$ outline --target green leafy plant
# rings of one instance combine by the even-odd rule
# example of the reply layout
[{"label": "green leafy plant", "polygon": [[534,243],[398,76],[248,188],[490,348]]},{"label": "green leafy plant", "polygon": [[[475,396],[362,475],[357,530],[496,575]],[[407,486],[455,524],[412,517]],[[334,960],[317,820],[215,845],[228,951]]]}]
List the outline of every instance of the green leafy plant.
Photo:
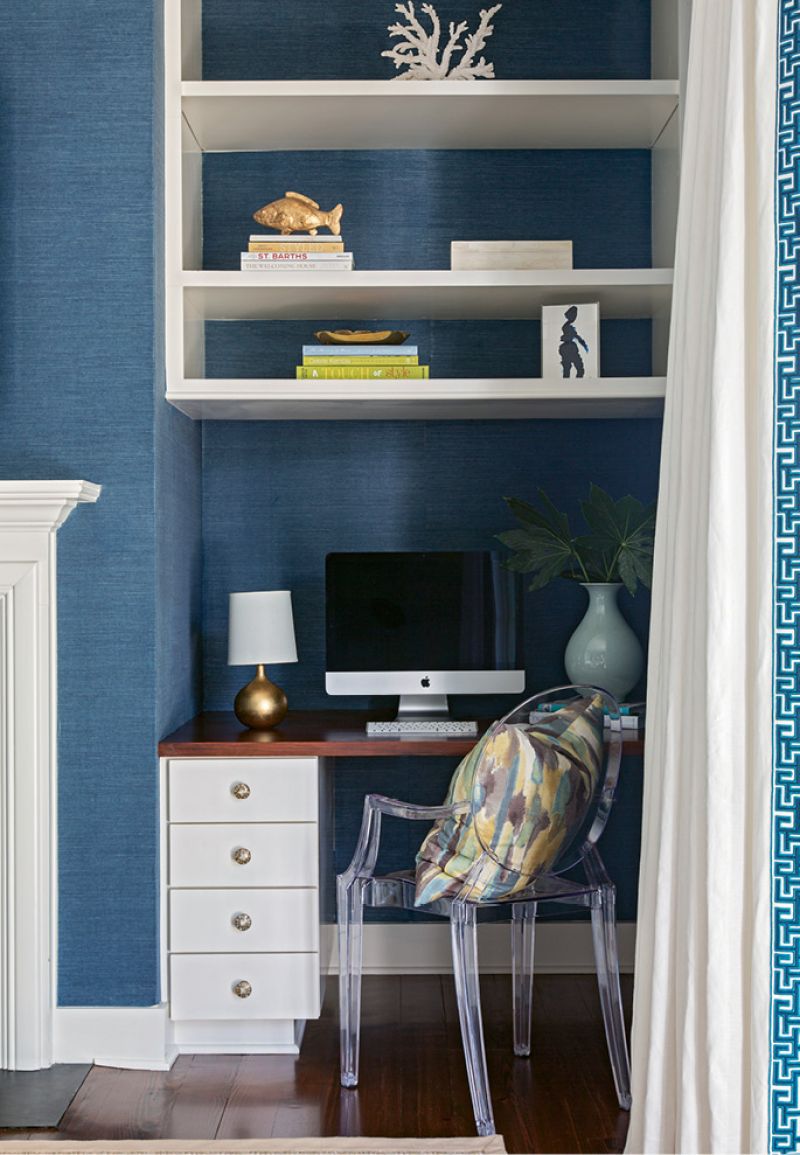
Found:
[{"label": "green leafy plant", "polygon": [[580,582],[622,582],[631,594],[635,594],[639,583],[649,588],[651,584],[655,523],[655,505],[645,506],[629,494],[616,502],[601,488],[592,483],[588,499],[579,504],[588,532],[578,536],[573,535],[567,515],[558,510],[542,488],[538,490],[540,508],[518,498],[503,498],[521,526],[495,536],[513,552],[505,564],[513,571],[533,575],[529,589],[534,592],[559,577]]}]

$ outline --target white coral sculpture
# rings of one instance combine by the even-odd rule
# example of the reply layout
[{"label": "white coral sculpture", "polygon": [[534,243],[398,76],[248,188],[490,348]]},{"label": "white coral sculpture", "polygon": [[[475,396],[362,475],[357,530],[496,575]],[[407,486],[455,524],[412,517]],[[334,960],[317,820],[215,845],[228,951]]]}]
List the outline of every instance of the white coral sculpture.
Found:
[{"label": "white coral sculpture", "polygon": [[[494,79],[494,65],[481,56],[476,63],[476,59],[494,30],[491,21],[502,7],[502,2],[480,12],[480,22],[476,32],[467,35],[464,44],[460,43],[461,37],[469,31],[467,21],[449,24],[449,39],[439,54],[442,35],[441,22],[432,3],[422,3],[422,10],[428,17],[432,26],[430,34],[425,32],[416,14],[413,0],[408,3],[395,3],[395,11],[406,19],[407,24],[395,23],[387,28],[391,38],[402,38],[402,42],[380,54],[393,60],[396,68],[406,68],[395,80],[440,79],[455,80]],[[454,52],[463,52],[460,60],[452,66]]]}]

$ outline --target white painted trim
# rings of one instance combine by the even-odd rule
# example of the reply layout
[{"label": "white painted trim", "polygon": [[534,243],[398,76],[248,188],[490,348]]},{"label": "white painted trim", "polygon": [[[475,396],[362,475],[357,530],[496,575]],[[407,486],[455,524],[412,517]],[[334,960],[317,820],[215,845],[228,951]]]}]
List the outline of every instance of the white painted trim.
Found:
[{"label": "white painted trim", "polygon": [[35,1070],[52,1063],[53,1008],[55,999],[56,855],[56,821],[55,792],[57,743],[56,692],[56,531],[79,502],[96,502],[101,487],[82,481],[1,481],[0,490],[0,826],[3,859],[0,881],[0,1066],[6,1069]]},{"label": "white painted trim", "polygon": [[133,1069],[168,1070],[178,1052],[167,1045],[168,1029],[167,1006],[163,1003],[149,1007],[56,1007],[54,1014],[54,1032],[53,1061],[59,1063],[94,1063],[99,1065]]},{"label": "white painted trim", "polygon": [[[449,973],[452,969],[449,922],[437,923],[385,924],[366,924],[364,928],[363,965],[365,974],[424,974]],[[535,970],[537,974],[594,973],[595,969],[590,922],[540,922],[536,927]],[[511,973],[510,924],[486,923],[479,927],[479,958],[481,973]],[[617,929],[621,972],[633,972],[636,923],[619,923]],[[338,961],[334,942],[331,959],[331,973],[338,973]]]},{"label": "white painted trim", "polygon": [[[54,1016],[54,1062],[92,1062],[101,1065],[133,1069],[168,1070],[179,1053],[298,1054],[304,1024],[286,1020],[188,1022],[170,1022],[166,1002],[152,1007],[57,1007]],[[364,974],[431,974],[451,972],[449,925],[445,923],[367,924],[364,929]],[[590,926],[586,922],[540,923],[536,936],[536,974],[594,973]],[[479,929],[481,973],[508,973],[510,969],[510,932],[508,924],[486,924]],[[622,972],[633,970],[635,923],[620,923],[617,928]],[[336,971],[336,956],[331,950],[331,970]]]},{"label": "white painted trim", "polygon": [[263,1020],[214,1020],[210,1021],[194,1020],[184,1020],[171,1023],[169,1028],[172,1047],[176,1054],[299,1054],[305,1023],[301,1020]]}]

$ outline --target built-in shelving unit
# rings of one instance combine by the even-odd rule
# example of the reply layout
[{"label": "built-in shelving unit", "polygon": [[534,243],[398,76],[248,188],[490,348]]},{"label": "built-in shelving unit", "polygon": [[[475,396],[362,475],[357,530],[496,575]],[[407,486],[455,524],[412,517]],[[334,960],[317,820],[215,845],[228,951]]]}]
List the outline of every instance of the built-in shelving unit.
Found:
[{"label": "built-in shelving unit", "polygon": [[530,81],[459,83],[444,81],[413,81],[400,84],[383,81],[184,82],[181,89],[183,113],[191,133],[203,151],[229,151],[391,149],[423,149],[652,148],[678,107],[678,82],[669,80],[619,81]]},{"label": "built-in shelving unit", "polygon": [[[545,80],[454,82],[328,81],[206,81],[202,80],[201,0],[166,0],[167,400],[196,419],[312,419],[552,417],[636,417],[657,415],[663,402],[671,295],[679,161],[680,33],[682,0],[653,0],[654,80]],[[340,274],[277,274],[203,270],[202,161],[203,152],[292,150],[463,149],[652,149],[653,268],[580,269],[536,272],[453,272],[449,270],[371,270]],[[503,320],[538,319],[542,305],[563,303],[565,296],[576,303],[599,301],[602,318],[650,319],[653,324],[653,376],[562,381],[510,378],[385,382],[207,378],[205,362],[206,324],[219,321],[342,320]]]},{"label": "built-in shelving unit", "polygon": [[672,269],[592,270],[567,270],[482,272],[438,270],[380,270],[343,273],[307,273],[302,271],[274,273],[224,271],[183,273],[184,301],[194,317],[205,320],[316,319],[332,316],[347,319],[369,316],[377,320],[404,317],[435,319],[538,319],[542,305],[563,302],[565,294],[577,303],[599,301],[603,318],[633,318],[654,317],[670,311]]},{"label": "built-in shelving unit", "polygon": [[281,379],[185,380],[166,397],[174,405],[193,419],[256,420],[303,420],[311,411],[317,420],[402,420],[410,417],[433,420],[464,419],[655,417],[661,412],[666,385],[665,378],[630,378],[571,381],[566,391],[563,379],[492,378],[488,379],[432,379],[428,381],[300,381]]}]

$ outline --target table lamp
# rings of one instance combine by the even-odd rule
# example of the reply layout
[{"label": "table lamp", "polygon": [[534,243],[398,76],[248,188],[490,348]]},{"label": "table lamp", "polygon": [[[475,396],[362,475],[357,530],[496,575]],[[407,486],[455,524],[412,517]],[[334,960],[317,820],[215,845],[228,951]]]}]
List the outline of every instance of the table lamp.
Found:
[{"label": "table lamp", "polygon": [[265,675],[265,663],[278,664],[297,662],[297,656],[290,591],[258,591],[229,594],[229,632],[228,665],[257,665],[256,677],[236,695],[234,711],[239,721],[250,729],[269,730],[280,724],[288,710],[286,694]]}]

